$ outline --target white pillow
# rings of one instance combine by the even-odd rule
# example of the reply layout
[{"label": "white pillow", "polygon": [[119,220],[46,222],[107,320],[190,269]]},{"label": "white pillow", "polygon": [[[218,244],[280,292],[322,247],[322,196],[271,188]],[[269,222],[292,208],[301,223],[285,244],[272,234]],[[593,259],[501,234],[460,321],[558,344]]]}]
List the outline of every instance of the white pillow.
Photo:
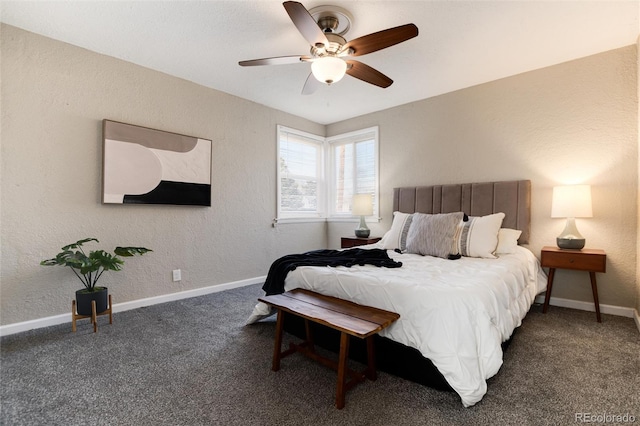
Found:
[{"label": "white pillow", "polygon": [[469,217],[468,221],[462,222],[458,244],[458,253],[467,257],[475,257],[496,259],[495,253],[498,242],[498,233],[501,227],[505,214],[501,212],[490,215],[479,217]]},{"label": "white pillow", "polygon": [[495,254],[507,254],[514,253],[518,244],[518,239],[523,231],[506,228],[500,228],[498,235],[498,242]]},{"label": "white pillow", "polygon": [[400,249],[402,251],[406,250],[406,239],[409,227],[410,227],[412,219],[412,214],[408,214],[397,211],[393,213],[394,216],[391,228],[383,237],[379,243],[383,249],[390,250]]}]

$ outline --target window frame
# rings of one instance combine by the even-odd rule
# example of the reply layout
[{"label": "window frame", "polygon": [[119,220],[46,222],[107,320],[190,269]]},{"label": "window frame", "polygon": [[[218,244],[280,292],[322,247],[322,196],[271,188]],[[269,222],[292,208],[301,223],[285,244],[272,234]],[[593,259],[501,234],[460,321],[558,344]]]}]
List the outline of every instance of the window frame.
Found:
[{"label": "window frame", "polygon": [[[276,209],[276,217],[273,224],[288,223],[321,222],[350,222],[359,217],[349,213],[337,213],[335,207],[336,188],[334,184],[337,172],[334,161],[334,146],[351,144],[355,147],[357,142],[374,138],[374,167],[375,179],[373,196],[374,200],[373,215],[366,218],[366,222],[379,222],[379,182],[380,178],[379,167],[379,127],[375,126],[328,137],[321,136],[277,124],[277,141],[276,158],[277,162],[276,179],[277,192]],[[282,207],[282,195],[280,161],[281,139],[285,133],[299,137],[309,143],[316,144],[319,149],[317,171],[317,208],[315,212],[283,212]]]}]

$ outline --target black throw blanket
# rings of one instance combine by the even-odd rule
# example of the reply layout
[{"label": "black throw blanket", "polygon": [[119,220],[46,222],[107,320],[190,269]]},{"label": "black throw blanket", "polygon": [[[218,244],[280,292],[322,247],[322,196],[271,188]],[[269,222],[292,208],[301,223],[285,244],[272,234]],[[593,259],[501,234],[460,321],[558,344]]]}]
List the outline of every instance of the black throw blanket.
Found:
[{"label": "black throw blanket", "polygon": [[318,250],[300,254],[287,255],[275,261],[271,266],[262,289],[269,295],[284,293],[284,282],[288,272],[295,270],[299,266],[328,266],[332,267],[343,266],[350,267],[354,265],[363,265],[368,264],[380,267],[395,268],[402,266],[402,262],[397,262],[388,257],[386,250],[380,249],[367,249],[354,248],[346,250]]}]

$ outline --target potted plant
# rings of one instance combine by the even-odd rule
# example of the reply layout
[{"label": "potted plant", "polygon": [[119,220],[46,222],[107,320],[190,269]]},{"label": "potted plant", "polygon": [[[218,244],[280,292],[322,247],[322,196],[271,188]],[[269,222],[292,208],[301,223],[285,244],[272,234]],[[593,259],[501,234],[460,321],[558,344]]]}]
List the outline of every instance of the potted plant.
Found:
[{"label": "potted plant", "polygon": [[138,254],[142,255],[153,250],[142,247],[116,247],[113,254],[100,250],[90,251],[88,256],[81,246],[91,241],[100,242],[95,238],[86,238],[62,247],[61,252],[54,258],[41,261],[40,265],[49,266],[57,265],[70,267],[83,284],[84,288],[76,291],[77,310],[79,315],[91,315],[91,301],[96,300],[96,312],[104,312],[107,308],[107,288],[96,286],[97,282],[105,271],[120,271],[124,262],[120,257],[130,257]]}]

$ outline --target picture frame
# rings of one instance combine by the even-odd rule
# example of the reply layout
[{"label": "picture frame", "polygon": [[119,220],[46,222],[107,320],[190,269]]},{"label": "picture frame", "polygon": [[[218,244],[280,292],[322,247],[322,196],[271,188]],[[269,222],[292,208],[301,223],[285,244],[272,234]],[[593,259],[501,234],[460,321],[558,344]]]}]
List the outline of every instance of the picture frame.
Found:
[{"label": "picture frame", "polygon": [[212,141],[196,137],[184,135],[103,119],[103,155],[102,204],[153,204],[211,206],[211,165]]}]

